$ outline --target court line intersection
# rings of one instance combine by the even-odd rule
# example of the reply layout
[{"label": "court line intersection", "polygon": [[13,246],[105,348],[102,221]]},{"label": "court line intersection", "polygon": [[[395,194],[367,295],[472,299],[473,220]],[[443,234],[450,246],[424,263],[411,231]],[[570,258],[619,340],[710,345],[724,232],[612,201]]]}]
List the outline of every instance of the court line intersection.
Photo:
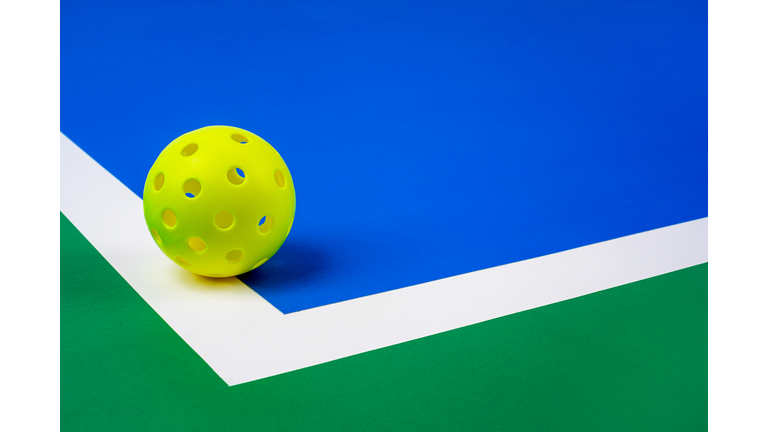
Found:
[{"label": "court line intersection", "polygon": [[707,262],[708,217],[545,256],[284,315],[237,278],[211,279],[194,275],[170,262],[154,243],[143,219],[142,200],[65,136],[61,133],[61,211],[137,292],[208,364],[229,385],[236,385],[420,338],[667,273]]}]

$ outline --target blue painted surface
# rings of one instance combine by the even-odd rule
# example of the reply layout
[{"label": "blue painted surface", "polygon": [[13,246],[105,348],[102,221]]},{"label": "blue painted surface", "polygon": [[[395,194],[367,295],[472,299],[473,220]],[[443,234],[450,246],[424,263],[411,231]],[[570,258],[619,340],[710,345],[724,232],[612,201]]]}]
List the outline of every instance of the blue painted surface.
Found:
[{"label": "blue painted surface", "polygon": [[707,216],[707,3],[698,1],[583,2],[326,2],[322,5],[299,2],[109,2],[61,1],[61,130],[140,197],[146,173],[163,147],[179,134],[210,124],[238,125],[262,136],[282,154],[295,179],[298,213],[290,236],[275,258],[241,279],[285,313],[523,260]]}]

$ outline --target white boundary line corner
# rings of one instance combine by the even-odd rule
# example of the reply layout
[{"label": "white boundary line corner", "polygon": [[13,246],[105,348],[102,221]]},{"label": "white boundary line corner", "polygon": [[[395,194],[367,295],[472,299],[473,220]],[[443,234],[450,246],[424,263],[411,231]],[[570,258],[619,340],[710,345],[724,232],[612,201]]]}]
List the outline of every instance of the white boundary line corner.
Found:
[{"label": "white boundary line corner", "polygon": [[61,211],[137,292],[213,369],[227,384],[234,385],[295,370],[435,334],[595,292],[707,262],[707,218],[692,221],[545,256],[285,315],[236,278],[212,279],[196,276],[170,262],[154,243],[144,223],[141,199],[61,133]]}]

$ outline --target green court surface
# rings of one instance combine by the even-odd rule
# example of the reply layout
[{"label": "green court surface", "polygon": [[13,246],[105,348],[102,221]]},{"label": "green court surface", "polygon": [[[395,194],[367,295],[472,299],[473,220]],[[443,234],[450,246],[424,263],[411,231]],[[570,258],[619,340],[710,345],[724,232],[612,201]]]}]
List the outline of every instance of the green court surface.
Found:
[{"label": "green court surface", "polygon": [[698,266],[497,319],[281,375],[230,387],[177,335],[62,215],[61,220],[61,426],[64,431],[419,431],[687,431],[707,429],[707,263]]}]

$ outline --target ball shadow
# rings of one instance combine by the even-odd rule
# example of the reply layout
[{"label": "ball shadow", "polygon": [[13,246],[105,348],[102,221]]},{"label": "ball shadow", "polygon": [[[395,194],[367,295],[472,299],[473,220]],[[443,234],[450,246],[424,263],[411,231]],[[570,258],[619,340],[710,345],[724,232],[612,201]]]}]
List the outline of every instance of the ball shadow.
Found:
[{"label": "ball shadow", "polygon": [[266,290],[278,288],[285,288],[300,281],[316,277],[328,269],[329,261],[329,252],[325,249],[305,241],[292,239],[285,243],[277,253],[266,263],[260,267],[247,273],[238,276],[241,281],[253,289],[262,292]]}]

